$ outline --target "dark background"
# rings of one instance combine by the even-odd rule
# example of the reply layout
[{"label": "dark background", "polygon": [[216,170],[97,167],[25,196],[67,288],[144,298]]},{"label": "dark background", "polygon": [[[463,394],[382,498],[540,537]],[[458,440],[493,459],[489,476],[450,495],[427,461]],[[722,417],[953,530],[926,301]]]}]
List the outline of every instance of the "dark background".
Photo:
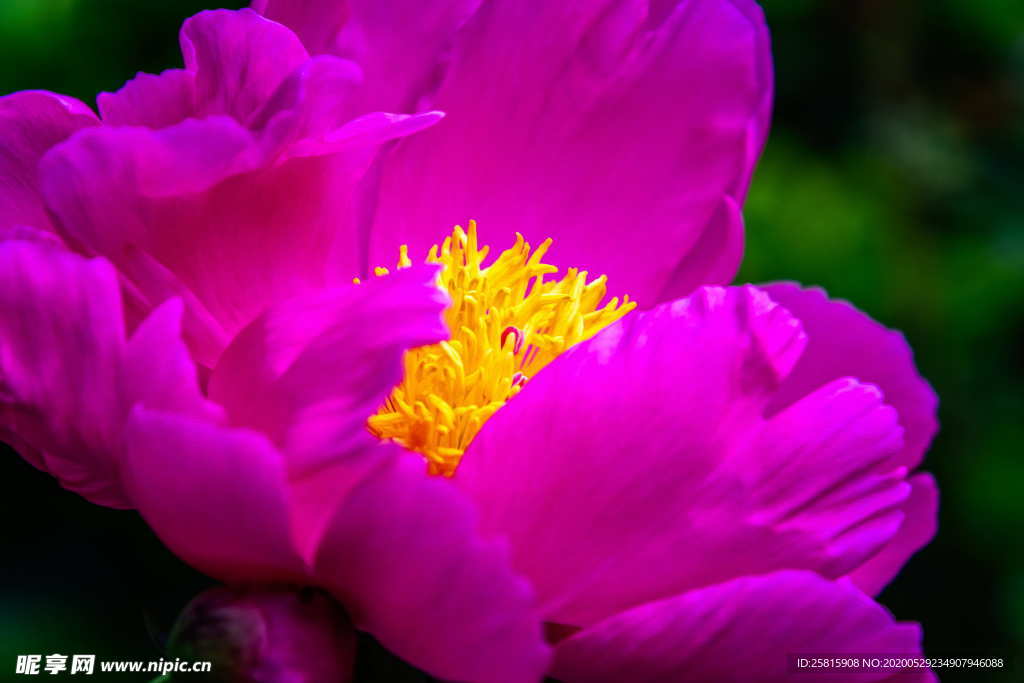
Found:
[{"label": "dark background", "polygon": [[[879,320],[907,333],[922,371],[940,393],[942,429],[924,465],[938,477],[942,494],[940,534],[880,597],[900,619],[923,622],[929,656],[1003,656],[1012,668],[1002,671],[940,672],[943,681],[1024,681],[1024,361],[1024,2],[1014,0],[764,0],[773,34],[777,84],[775,124],[746,206],[748,250],[741,281],[788,279],[824,286],[834,296],[849,299]],[[177,561],[134,514],[90,506],[5,450],[0,458],[0,493],[4,514],[0,539],[5,559],[0,570],[0,680],[12,677],[14,653],[95,653],[101,658],[156,659],[178,609],[210,582]],[[96,92],[116,89],[139,70],[155,72],[181,63],[175,35],[182,19],[212,4],[201,0],[0,0],[0,93],[36,87],[65,92],[91,103]],[[362,661],[365,680],[399,680],[371,659]]]}]

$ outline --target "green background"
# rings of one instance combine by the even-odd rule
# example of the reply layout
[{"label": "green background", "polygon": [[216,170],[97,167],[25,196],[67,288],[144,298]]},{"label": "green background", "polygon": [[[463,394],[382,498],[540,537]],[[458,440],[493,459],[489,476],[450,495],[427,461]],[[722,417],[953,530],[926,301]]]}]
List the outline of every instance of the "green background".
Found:
[{"label": "green background", "polygon": [[[773,130],[746,206],[748,245],[741,281],[789,279],[820,285],[908,335],[921,370],[939,392],[942,429],[924,465],[938,476],[942,495],[940,536],[909,564],[880,598],[900,619],[922,621],[929,655],[1004,657],[1009,671],[940,672],[943,681],[1024,681],[1024,390],[1024,3],[1019,0],[765,0],[776,60],[777,102]],[[155,659],[178,608],[210,582],[176,561],[134,514],[97,508],[62,490],[11,453],[0,458],[4,518],[0,537],[6,560],[0,570],[0,680],[6,680],[15,653],[97,653],[100,657]],[[180,63],[175,34],[182,19],[210,3],[125,0],[0,0],[0,93],[37,87],[64,92],[90,102],[98,91],[115,89],[139,70],[154,72]],[[360,662],[365,680],[417,679],[373,656]]]}]

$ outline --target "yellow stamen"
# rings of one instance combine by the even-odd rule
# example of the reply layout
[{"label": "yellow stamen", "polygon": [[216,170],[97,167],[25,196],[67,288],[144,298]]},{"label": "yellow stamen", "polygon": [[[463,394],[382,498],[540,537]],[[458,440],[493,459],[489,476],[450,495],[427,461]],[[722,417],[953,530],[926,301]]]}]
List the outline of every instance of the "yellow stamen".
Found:
[{"label": "yellow stamen", "polygon": [[[458,225],[441,246],[431,247],[426,262],[441,264],[440,281],[453,302],[444,317],[452,336],[450,340],[408,351],[404,359],[404,378],[377,413],[368,419],[368,428],[379,438],[392,440],[426,456],[430,473],[449,476],[455,472],[463,453],[486,420],[518,393],[529,379],[561,353],[623,317],[637,305],[627,297],[615,298],[598,307],[606,293],[606,277],[602,276],[587,282],[587,272],[571,268],[559,279],[544,279],[559,269],[541,261],[553,242],[549,238],[533,251],[518,232],[513,246],[500,254],[490,265],[483,265],[490,248],[478,246],[475,220],[469,222],[468,232]],[[411,266],[406,246],[401,246],[398,269]],[[387,268],[375,268],[376,276],[387,275]]]}]

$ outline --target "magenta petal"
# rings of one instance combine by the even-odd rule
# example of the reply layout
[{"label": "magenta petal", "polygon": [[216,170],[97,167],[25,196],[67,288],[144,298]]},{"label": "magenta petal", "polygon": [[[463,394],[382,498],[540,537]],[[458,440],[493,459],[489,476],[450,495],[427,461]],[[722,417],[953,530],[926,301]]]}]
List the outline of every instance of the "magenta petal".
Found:
[{"label": "magenta petal", "polygon": [[46,228],[40,228],[27,225],[11,225],[9,226],[0,226],[0,242],[15,241],[31,242],[46,247],[61,250],[66,250],[67,246],[59,235]]},{"label": "magenta petal", "polygon": [[[821,675],[791,668],[793,656],[890,655],[921,658],[921,629],[915,624],[894,622],[889,612],[846,583],[828,581],[810,572],[787,571],[735,580],[644,605],[616,615],[573,636],[557,645],[552,675],[566,683],[698,681],[702,683],[737,683],[756,679],[760,683],[791,681],[885,681],[898,672],[890,670],[841,675],[830,673]],[[933,681],[927,670],[897,674],[892,681]]]},{"label": "magenta petal", "polygon": [[657,18],[647,15],[641,3],[601,1],[540,4],[498,0],[484,4],[457,35],[450,67],[432,105],[448,114],[443,123],[398,145],[383,163],[378,212],[371,237],[371,264],[391,262],[399,244],[408,243],[414,253],[423,253],[453,224],[477,218],[483,244],[505,245],[518,230],[532,243],[553,237],[552,262],[608,275],[612,294],[627,293],[646,307],[684,293],[707,280],[726,283],[734,274],[743,248],[738,211],[766,133],[772,86],[767,33],[759,7],[748,0],[683,0]]},{"label": "magenta petal", "polygon": [[349,121],[352,95],[361,78],[358,67],[348,61],[329,56],[318,56],[307,61],[286,79],[250,124],[258,130],[268,158],[283,158],[322,155],[347,149],[353,174],[361,174],[375,155],[380,145],[393,139],[411,134],[431,125],[441,118],[439,111],[415,115],[406,115],[374,112]]},{"label": "magenta petal", "polygon": [[310,54],[330,53],[349,59],[358,64],[364,76],[361,86],[353,92],[347,105],[351,116],[374,111],[419,111],[430,107],[430,99],[440,84],[456,33],[480,4],[480,0],[435,0],[431,2],[408,0],[347,0],[253,0],[251,7],[268,18],[288,26],[299,36]]},{"label": "magenta petal", "polygon": [[37,170],[39,161],[46,151],[81,128],[98,124],[97,118],[87,106],[76,99],[43,91],[23,91],[0,98],[0,227],[23,225],[49,229],[50,221],[41,198]]},{"label": "magenta petal", "polygon": [[116,125],[140,125],[155,128],[167,127],[191,117],[200,118],[226,114],[245,126],[263,110],[265,104],[291,73],[307,61],[308,54],[297,37],[286,27],[268,20],[249,10],[236,11],[216,10],[202,12],[186,20],[182,27],[180,41],[186,68],[168,70],[158,75],[141,73],[115,93],[102,93],[97,100],[105,123]]},{"label": "magenta petal", "polygon": [[217,116],[202,121],[191,119],[166,128],[155,130],[138,127],[97,127],[85,130],[50,150],[40,163],[40,173],[47,202],[59,211],[70,201],[67,196],[84,191],[89,184],[98,190],[119,181],[136,191],[126,197],[127,211],[131,210],[137,195],[149,198],[160,198],[182,193],[202,192],[225,178],[252,169],[256,164],[252,135],[229,117]]},{"label": "magenta petal", "polygon": [[729,283],[733,278],[744,250],[744,224],[740,205],[735,198],[725,195],[711,213],[706,227],[697,242],[677,264],[661,292],[656,296],[655,301],[667,301],[686,294],[706,283]]},{"label": "magenta petal", "polygon": [[903,521],[895,536],[874,556],[849,574],[852,582],[870,595],[876,595],[893,579],[911,556],[931,541],[937,530],[938,491],[934,479],[929,474],[920,474],[910,477],[911,493],[901,508],[904,514]]},{"label": "magenta petal", "polygon": [[485,424],[463,459],[454,480],[480,508],[485,531],[509,537],[514,567],[534,582],[547,620],[583,626],[633,605],[746,574],[789,568],[816,570],[831,577],[841,576],[878,550],[895,532],[901,520],[899,508],[909,491],[901,472],[878,474],[871,469],[902,445],[894,410],[882,404],[878,390],[848,379],[830,384],[769,419],[763,412],[798,359],[805,339],[798,321],[756,288],[703,288],[690,297],[625,319],[555,360]]},{"label": "magenta petal", "polygon": [[905,466],[912,469],[920,462],[938,427],[936,418],[937,398],[930,386],[919,374],[914,364],[912,352],[902,334],[884,327],[844,301],[830,300],[825,292],[817,288],[803,289],[792,283],[779,283],[762,286],[770,296],[793,312],[803,323],[809,339],[807,351],[772,403],[771,410],[775,410],[796,400],[823,384],[842,376],[851,376],[877,385],[883,392],[886,402],[896,409],[905,432],[904,448],[886,463],[887,467]]},{"label": "magenta petal", "polygon": [[136,408],[129,423],[128,446],[124,466],[124,482],[137,508],[162,541],[183,560],[217,579],[249,582],[302,581],[306,572],[290,537],[287,490],[283,459],[263,436],[246,430],[230,430],[202,421]]},{"label": "magenta petal", "polygon": [[502,545],[481,539],[475,527],[474,511],[447,480],[426,476],[421,458],[392,446],[382,446],[372,466],[358,481],[352,481],[347,466],[317,476],[339,478],[330,488],[347,493],[327,526],[314,566],[317,579],[345,604],[358,628],[371,632],[384,646],[410,663],[441,679],[490,683],[535,683],[546,670],[549,656],[528,584],[510,571]]},{"label": "magenta petal", "polygon": [[364,171],[376,157],[381,145],[394,139],[410,135],[433,125],[443,118],[443,112],[432,111],[411,115],[375,112],[361,116],[324,135],[319,139],[308,139],[295,144],[286,152],[291,157],[314,156],[344,150],[349,163],[348,168],[360,173]]},{"label": "magenta petal", "polygon": [[96,100],[105,125],[135,125],[158,128],[172,125],[192,116],[195,110],[194,73],[180,69],[169,69],[158,75],[140,73],[117,91],[100,93]]},{"label": "magenta petal", "polygon": [[248,9],[238,11],[216,10],[202,12],[186,20],[181,29],[181,45],[187,70],[195,73],[196,116],[227,114],[246,124],[260,109],[289,74],[309,58],[299,39],[291,30]]},{"label": "magenta petal", "polygon": [[363,85],[355,94],[352,106],[355,113],[380,110],[391,111],[419,111],[432,107],[432,100],[443,78],[455,39],[464,23],[481,4],[480,0],[435,0],[428,2],[413,0],[349,0],[351,16],[335,39],[332,52],[356,61],[362,68],[366,77]]},{"label": "magenta petal", "polygon": [[310,54],[319,54],[330,52],[338,32],[345,23],[350,11],[350,2],[343,0],[252,0],[251,9],[272,20],[285,25],[297,34]]},{"label": "magenta petal", "polygon": [[123,425],[132,406],[141,402],[152,407],[199,416],[217,415],[199,392],[195,370],[180,340],[180,305],[172,300],[146,320],[126,344],[117,275],[107,262],[87,259],[40,243],[10,241],[0,244],[0,429],[35,465],[50,472],[65,486],[94,502],[114,507],[132,506],[122,489],[119,470],[123,447]]},{"label": "magenta petal", "polygon": [[[336,156],[292,160],[276,166],[255,170],[261,156],[251,134],[227,116],[193,120],[155,131],[141,128],[106,128],[84,131],[52,150],[40,164],[44,193],[64,232],[90,250],[108,257],[139,292],[139,297],[153,306],[174,293],[178,285],[189,291],[189,331],[221,329],[200,339],[190,338],[194,348],[203,349],[202,360],[211,364],[222,349],[221,344],[271,304],[324,285],[331,246],[338,239],[356,240],[352,226],[352,203],[356,180],[344,159]],[[354,243],[336,264],[339,274],[358,272]]]},{"label": "magenta petal", "polygon": [[305,138],[317,139],[345,123],[349,117],[346,112],[351,94],[361,79],[358,67],[348,61],[328,56],[320,56],[308,60],[286,78],[250,122],[254,129],[261,129],[268,149],[284,148],[288,145]]},{"label": "magenta petal", "polygon": [[303,298],[296,298],[270,310],[239,334],[213,372],[210,382],[210,395],[225,406],[232,424],[254,427],[269,435],[287,453],[293,473],[314,469],[333,459],[362,451],[371,438],[364,423],[401,379],[403,354],[409,348],[436,342],[448,336],[441,315],[449,300],[436,284],[436,266],[417,266],[356,285],[331,289]]},{"label": "magenta petal", "polygon": [[55,249],[32,243],[14,241],[0,244],[0,400],[5,441],[12,432],[19,444],[30,448],[22,454],[36,465],[56,476],[63,486],[99,504],[115,507],[130,507],[120,488],[116,458],[123,414],[116,385],[124,332],[116,275],[107,262],[92,261]]},{"label": "magenta petal", "polygon": [[75,248],[107,257],[124,276],[133,320],[172,296],[185,301],[187,340],[195,358],[212,367],[232,336],[274,303],[358,276],[366,260],[366,236],[355,228],[361,180],[381,145],[434,123],[441,116],[435,112],[413,116],[373,113],[351,121],[345,111],[359,73],[354,64],[333,56],[311,58],[291,30],[250,10],[202,12],[186,22],[180,35],[187,69],[140,76],[117,93],[101,97],[104,112],[114,123],[156,126],[114,125],[81,132],[50,150],[40,163],[40,182],[47,207]]},{"label": "magenta petal", "polygon": [[131,400],[151,408],[168,409],[199,416],[220,417],[223,411],[204,400],[198,384],[196,366],[184,344],[180,342],[182,326],[183,304],[179,299],[170,299],[160,306],[142,322],[129,339],[124,351],[124,369],[121,379],[125,386],[131,387]]},{"label": "magenta petal", "polygon": [[153,309],[169,299],[177,298],[184,302],[185,317],[182,322],[183,334],[196,361],[207,366],[211,365],[229,341],[228,334],[221,324],[179,277],[150,255],[130,243],[118,255],[122,258],[119,266],[125,298],[126,315],[130,321],[135,321],[145,316]]}]

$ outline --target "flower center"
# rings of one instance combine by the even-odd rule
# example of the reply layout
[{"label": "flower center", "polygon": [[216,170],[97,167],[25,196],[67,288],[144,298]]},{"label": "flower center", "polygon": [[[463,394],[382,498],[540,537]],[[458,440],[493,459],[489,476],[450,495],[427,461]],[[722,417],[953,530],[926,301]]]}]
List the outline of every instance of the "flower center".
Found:
[{"label": "flower center", "polygon": [[[587,281],[588,273],[571,267],[561,278],[547,278],[559,269],[541,261],[551,245],[550,238],[534,250],[517,232],[515,244],[484,267],[489,247],[478,247],[475,221],[470,221],[468,231],[457,225],[440,247],[431,247],[425,262],[440,264],[440,285],[447,290],[452,302],[444,315],[452,339],[406,352],[404,360],[404,379],[375,414],[368,419],[368,427],[376,437],[392,440],[426,456],[430,474],[453,475],[464,452],[485,421],[517,393],[541,369],[569,347],[589,338],[636,307],[626,296],[600,305],[606,294],[606,276]],[[398,269],[411,266],[406,245],[400,249]],[[387,268],[375,268],[375,276],[387,275]]]}]

